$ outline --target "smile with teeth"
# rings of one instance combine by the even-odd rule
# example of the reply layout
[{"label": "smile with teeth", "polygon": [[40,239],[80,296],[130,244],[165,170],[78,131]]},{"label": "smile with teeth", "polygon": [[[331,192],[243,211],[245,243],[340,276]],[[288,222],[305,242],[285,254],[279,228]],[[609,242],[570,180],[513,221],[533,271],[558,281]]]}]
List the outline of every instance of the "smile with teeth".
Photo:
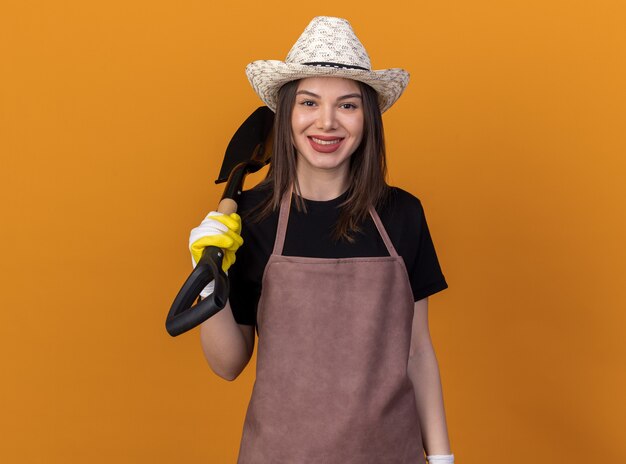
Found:
[{"label": "smile with teeth", "polygon": [[342,141],[344,139],[340,138],[329,140],[324,140],[314,137],[310,137],[311,140],[317,144],[322,145],[331,145],[336,144]]}]

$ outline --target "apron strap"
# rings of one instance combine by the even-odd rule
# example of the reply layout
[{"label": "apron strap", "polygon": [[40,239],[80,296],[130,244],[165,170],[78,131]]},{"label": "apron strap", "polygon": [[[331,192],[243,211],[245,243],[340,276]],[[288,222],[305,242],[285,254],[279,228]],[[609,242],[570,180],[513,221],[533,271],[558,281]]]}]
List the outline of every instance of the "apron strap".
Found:
[{"label": "apron strap", "polygon": [[371,206],[369,211],[371,216],[378,231],[391,257],[395,257],[399,256],[391,240],[386,231],[378,214],[374,208]]},{"label": "apron strap", "polygon": [[285,239],[287,226],[291,204],[292,186],[290,186],[283,196],[280,206],[279,217],[277,231],[274,245],[273,254],[278,255],[282,255]]},{"label": "apron strap", "polygon": [[[274,245],[273,254],[278,255],[282,255],[285,239],[290,210],[292,193],[292,186],[290,186],[283,196],[281,201],[276,236]],[[369,212],[378,231],[385,245],[390,256],[395,257],[399,256],[380,219],[379,215],[373,207],[370,207]]]}]

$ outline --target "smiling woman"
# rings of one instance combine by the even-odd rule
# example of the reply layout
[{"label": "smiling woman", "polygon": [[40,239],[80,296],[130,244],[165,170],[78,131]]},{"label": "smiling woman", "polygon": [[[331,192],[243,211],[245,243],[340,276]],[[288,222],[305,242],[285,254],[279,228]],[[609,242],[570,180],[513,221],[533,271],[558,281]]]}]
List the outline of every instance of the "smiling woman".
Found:
[{"label": "smiling woman", "polygon": [[[333,229],[332,238],[352,241],[351,233],[359,232],[361,223],[369,217],[370,205],[380,205],[388,192],[386,181],[386,162],[383,129],[378,93],[370,86],[362,82],[340,77],[324,76],[291,81],[278,90],[275,131],[275,147],[268,177],[261,186],[271,187],[272,194],[259,208],[262,218],[279,208],[282,197],[292,185],[296,193],[295,205],[298,210],[307,209],[302,199],[317,200],[335,198],[343,192],[349,191],[346,204],[342,206],[340,215]],[[300,104],[312,109],[302,114],[316,114],[322,118],[327,117],[319,106],[331,104],[314,100],[322,97],[305,88],[312,85],[320,86],[320,91],[334,87],[334,99],[345,98],[350,101],[336,101],[331,105],[333,120],[331,126],[337,126],[337,118],[342,115],[360,114],[360,122],[345,118],[346,126],[361,133],[359,143],[354,145],[347,163],[343,164],[344,171],[319,170],[312,176],[298,174],[302,170],[312,166],[302,157],[304,153],[314,151],[321,156],[325,147],[315,150],[309,140],[299,145],[297,134],[299,126],[311,121],[304,118],[302,123],[293,119],[300,113]],[[318,139],[335,138],[339,128],[334,127],[315,129]],[[329,124],[319,120],[315,124]],[[343,176],[347,167],[347,178]],[[303,188],[307,194],[301,194]]]},{"label": "smiling woman", "polygon": [[[342,78],[315,77],[301,80],[297,88],[295,105],[292,111],[292,125],[293,143],[297,152],[297,178],[302,180],[299,184],[301,193],[304,197],[316,200],[329,200],[338,196],[346,190],[349,170],[349,159],[361,143],[363,132],[363,115],[362,100],[359,88],[355,81]],[[337,178],[344,182],[334,182],[335,191],[325,188],[315,189],[316,186],[331,183],[324,181]]]},{"label": "smiling woman", "polygon": [[266,180],[239,198],[241,217],[221,218],[212,212],[202,224],[215,222],[215,234],[205,239],[219,241],[223,234],[241,236],[244,242],[230,271],[231,291],[226,309],[201,324],[201,344],[210,367],[219,375],[230,380],[238,377],[250,359],[255,345],[254,328],[258,333],[257,375],[244,426],[238,463],[415,464],[452,463],[438,368],[428,330],[427,297],[447,288],[431,239],[421,202],[406,191],[386,185],[386,155],[381,114],[399,98],[408,82],[408,72],[398,69],[371,71],[368,55],[347,21],[339,18],[315,17],[283,62],[257,61],[247,66],[247,76],[261,99],[276,113],[272,161]]}]

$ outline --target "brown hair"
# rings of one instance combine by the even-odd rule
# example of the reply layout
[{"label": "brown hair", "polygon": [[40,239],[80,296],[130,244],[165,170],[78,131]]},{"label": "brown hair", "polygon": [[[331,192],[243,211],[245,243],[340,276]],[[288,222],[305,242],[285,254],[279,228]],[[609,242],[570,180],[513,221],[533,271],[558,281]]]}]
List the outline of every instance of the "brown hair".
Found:
[{"label": "brown hair", "polygon": [[[362,141],[350,158],[350,163],[347,198],[340,206],[341,210],[333,235],[334,240],[342,239],[352,242],[354,233],[361,232],[360,224],[368,217],[370,206],[379,207],[386,198],[389,188],[386,182],[386,154],[382,119],[376,91],[368,85],[356,80],[361,92],[364,115],[364,124]],[[259,186],[270,187],[271,195],[253,211],[253,220],[260,220],[279,208],[282,197],[293,182],[295,193],[300,193],[296,172],[297,154],[292,142],[291,119],[299,81],[293,81],[286,84],[279,90],[274,125],[274,143],[270,168],[266,177]],[[296,209],[306,211],[306,207],[301,197],[296,195]]]}]

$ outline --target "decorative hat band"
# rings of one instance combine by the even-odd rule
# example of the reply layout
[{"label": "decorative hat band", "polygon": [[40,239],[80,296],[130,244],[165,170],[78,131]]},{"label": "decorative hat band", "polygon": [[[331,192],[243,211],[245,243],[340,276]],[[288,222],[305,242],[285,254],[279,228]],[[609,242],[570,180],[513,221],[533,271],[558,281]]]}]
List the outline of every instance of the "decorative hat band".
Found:
[{"label": "decorative hat band", "polygon": [[326,62],[306,62],[308,63],[303,63],[301,64],[313,66],[327,67],[343,69],[354,69],[366,71],[369,71],[369,69],[359,66],[354,65],[342,64]]}]

